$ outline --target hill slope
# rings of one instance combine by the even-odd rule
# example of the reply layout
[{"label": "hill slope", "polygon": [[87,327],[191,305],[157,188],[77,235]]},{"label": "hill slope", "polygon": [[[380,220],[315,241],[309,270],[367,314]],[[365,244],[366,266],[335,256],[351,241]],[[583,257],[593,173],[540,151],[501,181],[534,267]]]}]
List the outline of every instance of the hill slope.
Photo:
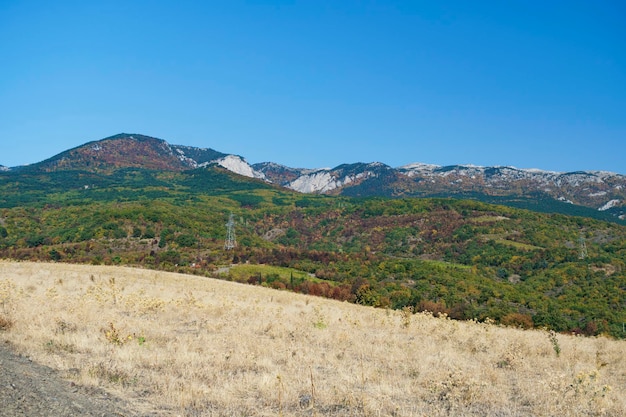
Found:
[{"label": "hill slope", "polygon": [[0,341],[8,341],[36,361],[58,368],[73,384],[101,387],[125,399],[139,415],[274,415],[295,416],[310,415],[345,416],[389,415],[402,416],[538,416],[625,415],[626,405],[621,389],[626,383],[626,370],[623,358],[624,343],[601,338],[578,338],[539,330],[523,331],[481,323],[463,323],[411,312],[376,309],[280,291],[184,275],[115,267],[0,262],[0,295],[6,308],[0,317],[11,320],[12,325],[0,332]]}]

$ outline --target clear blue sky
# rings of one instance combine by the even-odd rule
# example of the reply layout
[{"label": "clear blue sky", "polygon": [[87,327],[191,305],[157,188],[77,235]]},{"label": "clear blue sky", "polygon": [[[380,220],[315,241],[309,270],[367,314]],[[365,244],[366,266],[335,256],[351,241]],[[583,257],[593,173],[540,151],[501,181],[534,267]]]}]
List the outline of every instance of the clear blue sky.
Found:
[{"label": "clear blue sky", "polygon": [[626,174],[626,1],[373,1],[334,0],[288,1],[81,1],[32,1],[0,0],[0,164],[11,166],[34,163],[81,144],[122,132],[152,135],[176,144],[206,147],[246,157],[251,162],[272,161],[295,167],[332,167],[341,163],[380,161],[396,167],[409,163],[504,165],[560,171],[607,170]]}]

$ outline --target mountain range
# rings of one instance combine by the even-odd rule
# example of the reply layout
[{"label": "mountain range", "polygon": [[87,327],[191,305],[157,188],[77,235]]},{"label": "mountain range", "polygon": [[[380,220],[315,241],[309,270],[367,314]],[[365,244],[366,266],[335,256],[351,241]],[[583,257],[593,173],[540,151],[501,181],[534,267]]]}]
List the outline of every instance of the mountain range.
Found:
[{"label": "mountain range", "polygon": [[486,167],[470,165],[441,166],[421,163],[415,163],[395,168],[380,162],[343,164],[333,168],[310,169],[289,167],[271,162],[249,164],[242,156],[223,153],[212,149],[170,144],[164,140],[139,134],[120,134],[87,143],[31,165],[9,168],[0,166],[0,171],[54,172],[58,171],[81,170],[106,173],[119,168],[135,168],[180,171],[216,166],[246,177],[257,179],[303,193],[309,193],[363,197],[379,196],[390,197],[424,197],[439,196],[468,198],[538,210],[577,214],[621,221],[626,220],[626,176],[612,172],[596,171],[558,172],[502,166]]}]

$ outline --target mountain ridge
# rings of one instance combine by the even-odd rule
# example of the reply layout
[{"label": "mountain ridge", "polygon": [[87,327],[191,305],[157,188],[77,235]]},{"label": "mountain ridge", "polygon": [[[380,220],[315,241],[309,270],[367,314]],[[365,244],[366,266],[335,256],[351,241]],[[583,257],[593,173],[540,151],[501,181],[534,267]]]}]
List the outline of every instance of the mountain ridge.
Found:
[{"label": "mountain ridge", "polygon": [[626,176],[608,171],[588,171],[558,172],[539,169],[524,169],[508,166],[449,165],[445,166],[417,162],[394,168],[381,162],[362,162],[342,164],[333,168],[294,168],[272,162],[249,164],[242,156],[224,153],[213,149],[170,144],[165,140],[140,134],[121,133],[102,139],[88,142],[60,153],[43,161],[29,165],[10,168],[0,166],[0,171],[31,170],[47,172],[65,170],[109,171],[119,168],[137,168],[180,171],[216,165],[243,176],[258,179],[306,194],[323,194],[359,197],[382,196],[386,197],[471,196],[486,200],[504,197],[523,197],[529,200],[536,199],[539,194],[547,200],[581,206],[608,213],[621,220],[626,220]]}]

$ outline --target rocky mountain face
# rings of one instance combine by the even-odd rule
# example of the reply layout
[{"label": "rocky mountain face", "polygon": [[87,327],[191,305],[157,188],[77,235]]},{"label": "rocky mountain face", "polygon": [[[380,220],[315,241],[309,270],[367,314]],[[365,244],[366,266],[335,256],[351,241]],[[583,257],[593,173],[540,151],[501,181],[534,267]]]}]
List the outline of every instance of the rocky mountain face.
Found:
[{"label": "rocky mountain face", "polygon": [[[349,189],[368,183],[370,190],[364,194],[375,195],[383,195],[388,194],[387,190],[379,187],[386,183],[390,183],[399,179],[398,173],[390,167],[381,163],[368,163],[344,164],[332,169],[319,169],[315,170],[284,167],[273,163],[253,164],[254,169],[264,174],[267,179],[272,182],[302,193],[337,194],[350,194]],[[379,188],[377,193],[374,188]]]},{"label": "rocky mountain face", "polygon": [[243,176],[260,179],[300,192],[336,195],[404,197],[414,196],[505,197],[513,196],[548,199],[577,206],[582,206],[609,213],[626,220],[626,176],[614,173],[598,171],[565,173],[504,167],[484,167],[468,165],[441,166],[419,163],[393,168],[380,162],[344,164],[334,168],[316,169],[293,168],[270,162],[251,165],[241,156],[225,154],[211,149],[169,144],[164,140],[142,135],[123,133],[71,149],[39,163],[20,168],[48,172],[60,170],[81,170],[108,171],[119,168],[132,167],[157,170],[171,170],[178,171],[217,165]]},{"label": "rocky mountain face", "polygon": [[398,168],[401,173],[422,184],[425,188],[429,187],[434,190],[440,190],[447,189],[452,191],[469,192],[480,192],[492,195],[499,195],[541,193],[563,202],[590,207],[603,211],[622,204],[626,196],[626,176],[608,172],[595,171],[591,172],[576,172],[564,173],[536,170],[519,169],[511,167],[487,167],[465,166],[435,167],[416,164]]},{"label": "rocky mountain face", "polygon": [[623,218],[626,198],[626,176],[614,173],[600,171],[563,173],[538,170],[519,169],[511,167],[483,167],[467,165],[441,166],[417,163],[397,168],[393,168],[381,163],[341,165],[333,169],[301,170],[279,166],[272,163],[254,164],[253,168],[265,174],[266,178],[273,182],[303,193],[317,193],[356,196],[388,196],[392,197],[452,195],[467,196],[477,195],[492,196],[535,196],[540,195],[560,202],[588,207],[601,211],[612,210]]}]

